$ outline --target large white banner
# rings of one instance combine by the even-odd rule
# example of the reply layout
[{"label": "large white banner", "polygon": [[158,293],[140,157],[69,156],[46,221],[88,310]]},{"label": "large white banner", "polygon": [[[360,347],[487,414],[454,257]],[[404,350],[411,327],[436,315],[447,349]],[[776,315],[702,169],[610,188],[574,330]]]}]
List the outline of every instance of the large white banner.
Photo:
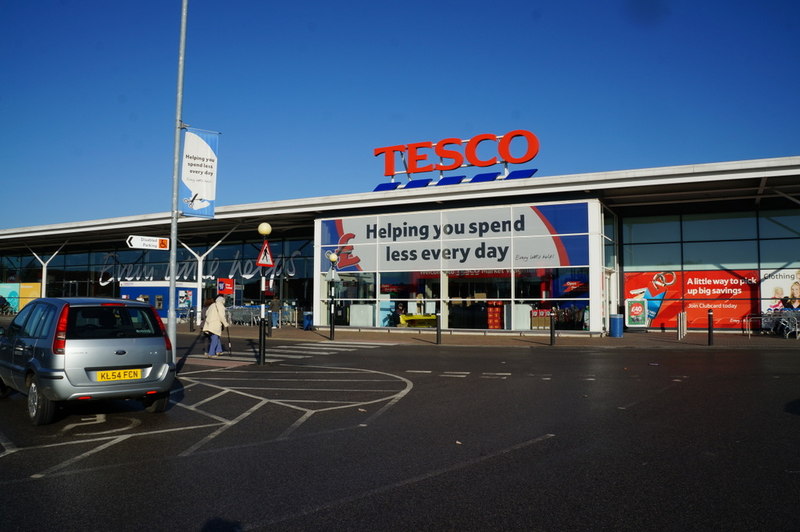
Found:
[{"label": "large white banner", "polygon": [[185,130],[184,135],[180,190],[180,209],[183,215],[210,218],[214,218],[214,209],[216,194],[217,169],[218,163],[217,155],[219,134],[200,130]]},{"label": "large white banner", "polygon": [[[588,265],[588,207],[586,203],[566,203],[562,204],[528,205],[421,212],[321,220],[320,253],[336,252],[339,257],[336,268],[342,271],[425,271],[479,269],[538,268]],[[330,264],[323,259],[321,269],[326,270]]]}]

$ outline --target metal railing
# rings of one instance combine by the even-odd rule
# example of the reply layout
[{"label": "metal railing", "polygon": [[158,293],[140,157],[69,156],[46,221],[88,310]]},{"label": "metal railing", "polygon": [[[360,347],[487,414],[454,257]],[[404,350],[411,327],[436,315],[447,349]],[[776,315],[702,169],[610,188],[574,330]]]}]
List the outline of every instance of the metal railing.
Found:
[{"label": "metal railing", "polygon": [[749,337],[753,334],[773,334],[788,338],[794,334],[796,339],[800,339],[800,312],[791,310],[781,311],[750,315],[744,319],[744,331]]}]

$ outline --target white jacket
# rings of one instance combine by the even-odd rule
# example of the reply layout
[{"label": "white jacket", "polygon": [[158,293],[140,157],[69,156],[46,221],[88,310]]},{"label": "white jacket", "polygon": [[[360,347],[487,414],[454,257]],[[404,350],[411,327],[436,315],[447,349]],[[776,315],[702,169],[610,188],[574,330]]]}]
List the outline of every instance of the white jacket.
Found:
[{"label": "white jacket", "polygon": [[219,336],[222,334],[223,326],[228,328],[229,324],[226,319],[226,313],[224,303],[224,299],[222,296],[218,296],[214,302],[206,309],[206,315],[203,327],[203,332],[208,332]]}]

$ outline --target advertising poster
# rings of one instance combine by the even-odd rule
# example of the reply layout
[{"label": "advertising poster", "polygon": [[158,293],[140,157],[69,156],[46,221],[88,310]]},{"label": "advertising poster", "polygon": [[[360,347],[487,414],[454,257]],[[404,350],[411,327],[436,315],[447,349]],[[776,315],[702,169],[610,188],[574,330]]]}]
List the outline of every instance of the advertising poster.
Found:
[{"label": "advertising poster", "polygon": [[217,289],[218,295],[229,295],[234,293],[234,280],[230,278],[217,278]]},{"label": "advertising poster", "polygon": [[11,313],[16,313],[19,309],[19,283],[0,283],[0,312]]},{"label": "advertising poster", "polygon": [[646,327],[648,323],[646,308],[646,301],[643,299],[629,299],[625,301],[625,325],[628,327]]},{"label": "advertising poster", "polygon": [[193,292],[190,290],[178,290],[178,303],[177,308],[192,308],[192,296]]},{"label": "advertising poster", "polygon": [[685,310],[687,314],[687,326],[691,328],[706,328],[708,324],[708,309],[713,310],[714,324],[715,328],[741,328],[745,316],[758,312],[759,278],[757,270],[726,270],[724,271],[638,272],[625,274],[625,297],[632,300],[639,299],[644,301],[649,327],[677,328],[677,313]]},{"label": "advertising poster", "polygon": [[19,283],[19,308],[16,310],[21,310],[25,305],[41,296],[42,290],[41,283]]},{"label": "advertising poster", "polygon": [[794,268],[795,269],[761,270],[761,300],[760,309],[762,313],[765,313],[784,310],[800,310],[800,269]]},{"label": "advertising poster", "polygon": [[218,161],[217,157],[219,134],[200,130],[185,130],[184,135],[179,196],[180,200],[179,210],[185,215],[198,217],[213,218],[216,193],[217,169]]},{"label": "advertising poster", "polygon": [[338,254],[337,270],[344,271],[418,271],[480,269],[540,268],[574,266],[588,266],[588,205],[584,203],[466,209],[322,220],[321,225],[321,270],[326,272],[330,265],[324,253],[334,251]]},{"label": "advertising poster", "polygon": [[744,320],[750,314],[758,313],[759,279],[757,270],[733,270],[729,271],[696,271],[684,272],[685,309],[687,313],[687,327],[708,327],[708,309],[713,310],[714,328],[742,328]]}]

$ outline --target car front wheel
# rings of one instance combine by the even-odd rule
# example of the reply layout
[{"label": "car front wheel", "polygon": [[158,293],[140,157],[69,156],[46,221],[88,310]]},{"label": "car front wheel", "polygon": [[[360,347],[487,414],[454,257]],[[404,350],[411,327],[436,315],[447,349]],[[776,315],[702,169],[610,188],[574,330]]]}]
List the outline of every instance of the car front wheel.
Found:
[{"label": "car front wheel", "polygon": [[51,423],[54,419],[56,411],[56,402],[49,399],[41,392],[37,376],[34,376],[29,379],[27,393],[28,397],[27,400],[28,414],[31,421],[34,425],[43,425]]}]

